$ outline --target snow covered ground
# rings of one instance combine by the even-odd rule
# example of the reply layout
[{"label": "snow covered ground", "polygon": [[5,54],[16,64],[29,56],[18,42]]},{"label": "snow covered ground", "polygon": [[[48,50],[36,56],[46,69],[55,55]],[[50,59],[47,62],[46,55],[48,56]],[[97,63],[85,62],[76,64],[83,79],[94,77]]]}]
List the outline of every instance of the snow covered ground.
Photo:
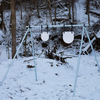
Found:
[{"label": "snow covered ground", "polygon": [[[64,64],[62,62],[49,59],[41,58],[36,58],[36,65],[38,81],[35,81],[35,72],[34,68],[27,68],[27,65],[34,65],[34,61],[32,60],[25,62],[25,60],[33,59],[31,58],[33,57],[24,58],[20,58],[15,60],[13,65],[10,70],[5,80],[3,85],[0,88],[0,100],[44,100],[100,100],[100,74],[93,55],[89,55],[91,56],[81,56],[80,70],[79,70],[77,86],[76,91],[76,96],[74,97],[72,97],[73,93],[74,82],[75,78],[76,70],[77,65],[78,57],[69,58],[65,61],[68,63]],[[11,64],[11,58],[10,60],[4,61],[1,63],[0,64],[0,83],[6,71],[9,67],[10,62]],[[100,58],[98,55],[97,57],[99,62],[100,62]]]}]

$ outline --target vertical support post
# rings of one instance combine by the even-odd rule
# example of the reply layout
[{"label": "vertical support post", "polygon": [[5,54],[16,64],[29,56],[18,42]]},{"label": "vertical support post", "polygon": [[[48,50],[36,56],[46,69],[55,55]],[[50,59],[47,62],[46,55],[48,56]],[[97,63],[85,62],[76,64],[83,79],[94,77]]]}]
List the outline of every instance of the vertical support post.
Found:
[{"label": "vertical support post", "polygon": [[32,46],[32,50],[34,63],[35,71],[35,76],[37,82],[37,74],[35,61],[34,49],[33,45],[33,41],[32,36],[31,27],[29,27],[30,29],[31,38]]},{"label": "vertical support post", "polygon": [[11,63],[10,64],[9,68],[7,69],[6,73],[3,78],[0,85],[1,87],[3,83],[6,78],[7,75],[9,71],[12,66],[12,65],[14,62],[15,58],[17,55],[22,44],[29,30],[29,28],[28,28],[20,44],[17,51],[14,56]]},{"label": "vertical support post", "polygon": [[83,31],[81,37],[82,35],[81,39],[81,43],[79,55],[77,66],[76,74],[75,78],[74,87],[73,94],[73,98],[75,95],[77,82],[77,78],[79,70],[80,60],[82,48],[83,39],[84,29],[84,25],[83,27]]},{"label": "vertical support post", "polygon": [[91,48],[93,52],[95,59],[100,73],[100,67],[95,54],[91,41],[89,37],[89,35],[87,31],[86,26],[85,29],[89,42],[91,46]]}]

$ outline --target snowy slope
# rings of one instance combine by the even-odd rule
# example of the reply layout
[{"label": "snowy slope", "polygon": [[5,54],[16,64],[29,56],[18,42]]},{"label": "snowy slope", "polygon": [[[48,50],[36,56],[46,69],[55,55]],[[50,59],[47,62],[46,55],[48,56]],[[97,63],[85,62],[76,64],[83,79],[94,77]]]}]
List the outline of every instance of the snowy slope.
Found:
[{"label": "snowy slope", "polygon": [[[34,65],[33,61],[31,60],[27,62],[23,62],[26,60],[32,59],[32,57],[26,58],[22,58],[15,60],[15,61],[10,71],[5,80],[3,85],[0,88],[0,100],[12,100],[10,99],[17,100],[100,100],[99,97],[100,99],[100,74],[98,71],[98,69],[95,61],[93,56],[92,55],[90,56],[81,56],[80,71],[79,69],[78,81],[76,91],[76,97],[72,97],[73,91],[74,82],[78,57],[75,57],[67,60],[68,63],[64,64],[59,61],[52,60],[48,59],[41,58],[37,58],[36,61],[38,81],[35,81],[35,75],[34,68],[27,68],[27,65]],[[11,60],[9,60],[5,62],[5,61],[0,64],[0,81],[1,81],[7,69],[9,64],[10,64]],[[98,57],[99,62],[100,62],[100,58]]]},{"label": "snowy slope", "polygon": [[0,43],[3,39],[4,35],[1,29],[0,31]]}]

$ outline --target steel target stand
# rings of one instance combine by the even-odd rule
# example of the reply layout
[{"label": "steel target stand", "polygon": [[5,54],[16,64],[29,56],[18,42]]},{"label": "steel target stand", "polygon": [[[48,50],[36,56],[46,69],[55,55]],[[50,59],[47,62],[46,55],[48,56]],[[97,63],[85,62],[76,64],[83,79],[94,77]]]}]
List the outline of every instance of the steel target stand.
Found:
[{"label": "steel target stand", "polygon": [[[73,96],[75,96],[77,82],[77,78],[79,70],[80,65],[80,61],[82,49],[83,37],[83,36],[86,31],[86,34],[88,38],[90,44],[95,58],[99,71],[100,73],[100,68],[95,54],[91,41],[89,35],[85,26],[86,25],[41,25],[44,27],[48,27],[46,26],[51,27],[64,27],[62,26],[67,27],[73,27],[71,26],[76,27],[82,27],[83,30],[81,36],[81,44],[80,48],[78,61],[77,66],[75,79],[73,92]],[[35,61],[34,48],[33,44],[32,31],[31,32],[32,28],[41,28],[41,26],[29,26],[31,25],[27,26],[25,27],[28,28],[21,42],[15,55],[14,58],[13,58],[11,63],[4,76],[1,83],[0,82],[0,86],[2,86],[4,81],[5,80],[8,73],[14,62],[16,56],[17,56],[20,49],[25,38],[29,31],[31,35],[32,49],[33,53],[32,51],[34,63],[35,69],[35,78],[37,82],[37,74]]]}]

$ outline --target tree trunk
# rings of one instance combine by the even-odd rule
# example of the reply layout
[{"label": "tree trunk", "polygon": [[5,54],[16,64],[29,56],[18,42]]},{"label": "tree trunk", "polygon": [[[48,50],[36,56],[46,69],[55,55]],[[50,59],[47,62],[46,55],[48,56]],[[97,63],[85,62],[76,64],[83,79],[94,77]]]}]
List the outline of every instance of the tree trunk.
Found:
[{"label": "tree trunk", "polygon": [[11,28],[12,34],[12,58],[13,58],[16,52],[16,0],[10,0],[11,12],[11,17],[12,29]]},{"label": "tree trunk", "polygon": [[88,11],[88,24],[90,27],[90,15]]},{"label": "tree trunk", "polygon": [[8,51],[8,59],[10,59],[10,55],[9,46],[9,40],[8,43],[8,49],[7,47]]},{"label": "tree trunk", "polygon": [[70,6],[71,8],[70,4],[70,0],[69,1],[69,21],[71,18],[71,14],[70,11],[71,13]]},{"label": "tree trunk", "polygon": [[88,23],[90,27],[90,17],[89,13],[90,9],[90,0],[87,0],[87,9],[88,19]]},{"label": "tree trunk", "polygon": [[56,0],[55,1],[55,26],[56,24]]},{"label": "tree trunk", "polygon": [[27,54],[26,55],[26,51],[27,41],[27,35],[25,38],[25,58]]},{"label": "tree trunk", "polygon": [[1,1],[0,4],[0,15],[1,19],[0,24],[0,29],[3,30],[3,1]]},{"label": "tree trunk", "polygon": [[47,17],[47,11],[48,7],[46,7],[46,26],[48,23],[48,17],[47,19],[48,15]]},{"label": "tree trunk", "polygon": [[25,0],[25,12],[27,9],[27,1]]},{"label": "tree trunk", "polygon": [[8,10],[10,10],[10,0],[8,0]]},{"label": "tree trunk", "polygon": [[90,8],[90,0],[86,0],[86,13],[88,16],[88,23],[90,27],[90,18],[89,14]]},{"label": "tree trunk", "polygon": [[86,14],[88,14],[90,5],[90,0],[86,0]]},{"label": "tree trunk", "polygon": [[53,25],[52,16],[51,17],[50,5],[48,0],[48,3],[49,13],[51,20],[52,25]]},{"label": "tree trunk", "polygon": [[38,18],[40,18],[39,11],[38,0],[37,1],[37,5],[36,3],[37,7]]},{"label": "tree trunk", "polygon": [[74,25],[74,0],[72,0],[72,22]]},{"label": "tree trunk", "polygon": [[33,7],[33,0],[31,0],[30,3],[31,7],[30,5],[30,10],[32,13]]},{"label": "tree trunk", "polygon": [[20,4],[21,14],[21,21],[22,19],[22,0],[20,0]]}]

